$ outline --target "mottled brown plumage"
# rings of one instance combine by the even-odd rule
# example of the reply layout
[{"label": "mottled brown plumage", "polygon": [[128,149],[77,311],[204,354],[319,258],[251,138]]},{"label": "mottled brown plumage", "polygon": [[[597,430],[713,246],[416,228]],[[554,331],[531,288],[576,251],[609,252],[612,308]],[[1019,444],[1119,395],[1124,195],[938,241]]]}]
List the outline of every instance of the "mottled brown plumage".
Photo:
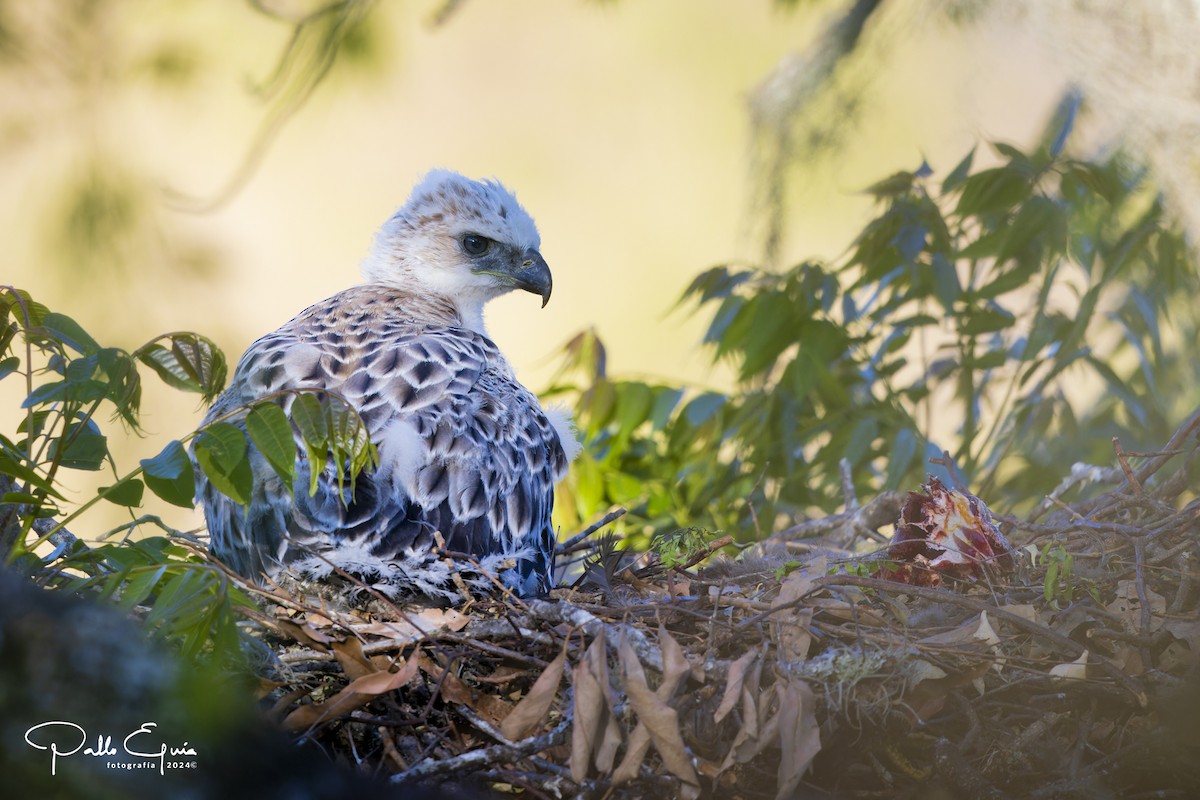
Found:
[{"label": "mottled brown plumage", "polygon": [[[309,495],[310,464],[299,449],[294,491],[288,491],[262,457],[253,455],[254,497],[245,511],[201,479],[200,489],[215,553],[241,573],[276,575],[285,568],[307,580],[329,577],[333,563],[392,595],[411,593],[451,597],[450,570],[435,553],[435,530],[442,533],[448,550],[467,553],[521,595],[544,593],[553,580],[554,532],[550,524],[554,487],[577,447],[567,425],[553,423],[534,395],[517,381],[510,366],[482,327],[482,304],[491,297],[516,287],[549,295],[549,273],[540,256],[533,222],[500,184],[473,182],[452,173],[433,173],[382,231],[363,270],[372,282],[342,292],[307,309],[285,325],[255,342],[241,359],[230,386],[209,411],[209,421],[281,391],[285,408],[290,407],[289,389],[323,389],[343,396],[361,415],[380,454],[379,468],[360,476],[352,494],[328,465],[323,465],[316,494]],[[482,586],[491,580],[468,567],[467,576]],[[488,241],[481,254],[471,237]]]}]

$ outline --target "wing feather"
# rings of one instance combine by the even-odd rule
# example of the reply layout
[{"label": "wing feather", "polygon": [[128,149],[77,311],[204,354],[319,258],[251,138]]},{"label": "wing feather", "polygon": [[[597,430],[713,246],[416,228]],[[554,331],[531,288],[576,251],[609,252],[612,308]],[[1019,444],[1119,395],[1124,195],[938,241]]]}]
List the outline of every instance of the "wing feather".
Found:
[{"label": "wing feather", "polygon": [[380,469],[360,476],[352,494],[330,464],[315,465],[320,471],[316,493],[308,494],[310,465],[300,447],[296,482],[289,493],[262,458],[251,459],[255,477],[254,499],[246,512],[214,490],[197,472],[214,551],[242,573],[272,572],[314,550],[329,557],[344,549],[413,568],[413,560],[433,559],[433,530],[441,530],[449,548],[483,559],[496,556],[516,563],[504,580],[522,595],[543,592],[551,585],[554,532],[550,524],[554,484],[567,470],[559,436],[532,394],[517,382],[495,344],[481,335],[453,325],[423,322],[406,310],[421,300],[383,287],[358,287],[312,307],[284,327],[253,344],[240,361],[231,386],[210,411],[209,420],[266,396],[292,389],[319,388],[338,393],[359,410],[380,453]]}]

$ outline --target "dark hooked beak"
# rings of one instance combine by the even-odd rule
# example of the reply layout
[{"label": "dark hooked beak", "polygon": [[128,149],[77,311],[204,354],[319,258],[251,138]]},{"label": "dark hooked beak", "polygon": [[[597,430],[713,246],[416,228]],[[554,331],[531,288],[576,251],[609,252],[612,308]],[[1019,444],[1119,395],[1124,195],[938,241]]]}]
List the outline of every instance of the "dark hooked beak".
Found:
[{"label": "dark hooked beak", "polygon": [[541,296],[543,308],[548,302],[552,289],[552,277],[548,265],[538,250],[530,249],[525,251],[521,257],[518,265],[511,274],[516,287]]}]

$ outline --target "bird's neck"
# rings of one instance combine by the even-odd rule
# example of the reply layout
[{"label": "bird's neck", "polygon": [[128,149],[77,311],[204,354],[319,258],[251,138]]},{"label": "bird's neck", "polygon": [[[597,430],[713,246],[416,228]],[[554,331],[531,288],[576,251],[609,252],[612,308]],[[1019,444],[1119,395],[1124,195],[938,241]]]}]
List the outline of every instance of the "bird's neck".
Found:
[{"label": "bird's neck", "polygon": [[454,308],[460,320],[461,326],[483,336],[488,337],[484,321],[484,307],[487,302],[494,298],[496,292],[490,288],[467,287],[457,289],[452,295],[431,289],[436,295],[439,301],[447,304]]},{"label": "bird's neck", "polygon": [[489,337],[483,320],[483,302],[475,303],[465,302],[460,302],[456,304],[463,327],[467,328],[485,337]]}]

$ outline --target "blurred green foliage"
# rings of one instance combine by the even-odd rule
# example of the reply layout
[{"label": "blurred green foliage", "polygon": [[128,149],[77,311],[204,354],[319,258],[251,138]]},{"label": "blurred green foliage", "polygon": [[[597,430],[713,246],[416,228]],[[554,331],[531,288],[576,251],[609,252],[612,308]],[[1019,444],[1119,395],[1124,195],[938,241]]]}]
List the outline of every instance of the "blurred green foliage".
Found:
[{"label": "blurred green foliage", "polygon": [[1118,157],[1091,163],[1062,153],[1072,119],[1069,107],[1042,144],[1029,152],[995,143],[996,165],[977,169],[974,151],[938,180],[927,165],[893,175],[869,188],[879,208],[838,263],[805,262],[785,271],[723,266],[699,274],[680,301],[709,320],[703,343],[714,361],[731,365],[737,378],[731,392],[702,391],[666,382],[616,379],[607,375],[602,344],[593,333],[582,333],[567,345],[561,370],[549,394],[573,402],[586,447],[561,494],[563,524],[592,517],[617,504],[628,506],[634,532],[657,535],[682,527],[702,527],[759,539],[809,513],[832,512],[844,503],[839,462],[847,461],[858,493],[916,485],[931,468],[926,459],[947,452],[967,483],[1000,510],[1028,509],[1079,462],[1109,463],[1112,437],[1119,436],[1129,450],[1160,446],[1197,398],[1197,367],[1188,350],[1200,333],[1194,297],[1200,286],[1193,254],[1142,171]]},{"label": "blurred green foliage", "polygon": [[[222,567],[210,561],[193,536],[168,528],[155,516],[132,516],[151,492],[161,502],[191,508],[194,502],[196,469],[202,470],[213,486],[243,505],[249,502],[252,490],[251,445],[288,487],[294,480],[298,448],[303,447],[313,463],[328,463],[340,481],[351,481],[377,458],[360,417],[341,398],[309,392],[270,397],[249,408],[237,408],[186,437],[168,442],[161,452],[127,473],[117,466],[103,423],[111,419],[136,432],[141,398],[140,366],[148,368],[171,386],[212,400],[225,384],[227,368],[223,353],[207,338],[186,331],[161,335],[133,352],[101,345],[74,320],[43,305],[15,287],[0,287],[0,379],[23,384],[22,419],[13,435],[0,431],[0,557],[47,585],[118,602],[123,607],[146,606],[145,627],[177,645],[185,657],[225,661],[239,656],[235,606],[250,603]],[[130,532],[143,525],[158,525],[166,535],[87,546],[66,530],[101,501],[128,509],[132,521],[99,538]],[[113,480],[84,501],[71,500],[63,487],[63,470],[111,471]],[[245,430],[228,422],[244,416]],[[184,448],[192,440],[195,465]],[[291,405],[291,420],[279,405]]]},{"label": "blurred green foliage", "polygon": [[[38,209],[34,243],[38,269],[66,276],[63,288],[101,291],[116,283],[96,279],[137,269],[140,284],[156,272],[173,280],[192,274],[205,275],[221,264],[221,252],[214,243],[191,235],[168,210],[210,210],[229,200],[254,173],[277,136],[330,77],[380,75],[392,57],[376,0],[328,0],[279,4],[255,0],[225,5],[226,29],[239,32],[260,17],[270,21],[279,34],[253,46],[278,51],[271,68],[247,87],[262,115],[243,152],[229,157],[228,174],[202,198],[171,188],[179,178],[154,165],[130,113],[142,105],[197,107],[212,91],[219,62],[240,57],[240,32],[225,39],[209,36],[203,3],[176,3],[145,10],[118,0],[63,0],[53,3],[0,2],[0,90],[9,100],[0,111],[0,155],[36,165],[36,181],[16,170],[12,180],[28,182],[21,189],[21,203]],[[182,13],[169,23],[171,10]]]}]

